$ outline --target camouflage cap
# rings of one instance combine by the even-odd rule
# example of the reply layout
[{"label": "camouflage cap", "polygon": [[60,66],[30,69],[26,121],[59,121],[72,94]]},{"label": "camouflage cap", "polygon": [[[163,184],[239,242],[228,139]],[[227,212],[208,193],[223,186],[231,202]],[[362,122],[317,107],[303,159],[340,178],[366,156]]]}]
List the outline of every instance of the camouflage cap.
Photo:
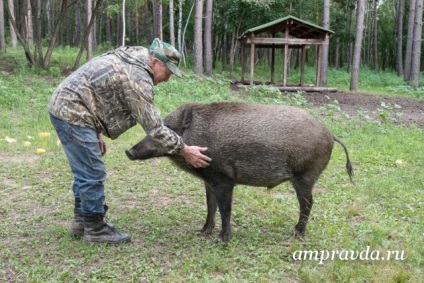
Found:
[{"label": "camouflage cap", "polygon": [[181,73],[178,67],[181,57],[181,56],[180,52],[171,45],[168,43],[162,42],[159,38],[155,38],[152,43],[150,47],[150,51],[152,54],[154,56],[160,60],[167,65],[167,66],[172,73],[179,77],[182,77]]}]

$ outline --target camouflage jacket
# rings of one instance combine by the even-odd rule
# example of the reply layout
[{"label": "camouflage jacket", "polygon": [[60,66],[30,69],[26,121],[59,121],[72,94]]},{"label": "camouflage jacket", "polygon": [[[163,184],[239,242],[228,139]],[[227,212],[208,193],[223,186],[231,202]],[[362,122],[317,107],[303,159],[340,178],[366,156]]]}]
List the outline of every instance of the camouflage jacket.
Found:
[{"label": "camouflage jacket", "polygon": [[74,125],[82,127],[90,127],[110,138],[115,139],[124,132],[138,123],[142,126],[146,133],[159,142],[167,153],[174,154],[179,153],[184,146],[183,139],[163,124],[158,110],[154,105],[153,78],[153,72],[150,67],[149,50],[143,47],[121,47],[93,59],[83,65],[60,84],[51,97],[49,104],[49,112],[56,117]]}]

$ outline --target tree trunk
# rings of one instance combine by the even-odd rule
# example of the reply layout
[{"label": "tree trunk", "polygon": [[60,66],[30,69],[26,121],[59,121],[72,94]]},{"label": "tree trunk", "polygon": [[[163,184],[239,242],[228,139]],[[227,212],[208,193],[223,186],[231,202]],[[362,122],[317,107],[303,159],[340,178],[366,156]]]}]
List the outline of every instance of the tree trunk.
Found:
[{"label": "tree trunk", "polygon": [[42,66],[43,60],[42,38],[42,29],[41,8],[41,0],[31,0],[31,5],[35,13],[34,22],[34,27],[35,31],[34,36],[34,43],[35,47],[34,56],[37,62],[37,66]]},{"label": "tree trunk", "polygon": [[53,27],[52,20],[53,20],[51,16],[52,15],[51,6],[50,0],[46,0],[45,3],[46,10],[45,12],[47,23],[47,34],[50,35],[52,34]]},{"label": "tree trunk", "polygon": [[[36,63],[31,52],[27,38],[22,35],[21,34],[18,30],[18,26],[13,16],[13,14],[9,5],[8,6],[9,2],[6,2],[6,6],[9,17],[10,22],[15,30],[18,41],[22,44],[27,60],[31,66],[35,66],[37,64]],[[23,31],[25,32],[25,28]]]},{"label": "tree trunk", "polygon": [[158,1],[158,14],[159,20],[158,18],[159,30],[159,37],[163,42],[163,11],[162,0]]},{"label": "tree trunk", "polygon": [[366,0],[357,0],[357,16],[356,31],[356,35],[354,49],[352,64],[351,78],[350,85],[350,91],[358,91],[358,84],[359,70],[361,58],[361,51],[364,26],[365,1]]},{"label": "tree trunk", "polygon": [[180,52],[183,52],[182,47],[182,21],[183,16],[182,12],[183,6],[183,1],[185,0],[180,0],[178,1],[179,9],[178,26],[178,50],[180,50]]},{"label": "tree trunk", "polygon": [[76,3],[75,10],[74,29],[75,30],[73,44],[74,42],[74,46],[78,46],[81,44],[82,40],[82,31],[81,18],[82,20],[81,11],[81,6],[80,1],[77,1]]},{"label": "tree trunk", "polygon": [[240,23],[239,23],[236,30],[233,31],[232,40],[231,40],[230,59],[230,71],[231,73],[234,72],[234,69],[236,54],[238,44],[238,40],[237,39],[239,35],[240,25]]},{"label": "tree trunk", "polygon": [[335,45],[334,60],[334,67],[335,65],[336,69],[339,69],[340,67],[340,51],[339,53],[340,47],[340,38],[338,37],[337,36]]},{"label": "tree trunk", "polygon": [[[68,6],[68,0],[62,0],[62,3],[60,13],[56,23],[55,22],[53,33],[52,33],[48,48],[43,62],[43,68],[47,69],[50,62],[50,59],[54,49],[59,32],[68,10],[70,6],[69,4]],[[97,0],[100,1],[101,3],[101,0]]]},{"label": "tree trunk", "polygon": [[162,25],[162,5],[161,0],[152,0],[153,6],[153,17],[154,21],[153,30],[153,38],[158,38],[162,40],[163,40]]},{"label": "tree trunk", "polygon": [[126,29],[126,23],[125,6],[126,2],[127,1],[123,0],[122,9],[122,37],[121,46],[125,46]]},{"label": "tree trunk", "polygon": [[5,33],[4,12],[4,5],[3,0],[0,0],[0,52],[6,53],[6,46]]},{"label": "tree trunk", "polygon": [[196,0],[195,16],[194,39],[194,70],[196,74],[201,75],[203,74],[203,46],[202,39],[203,35],[202,31],[203,21],[203,0]]},{"label": "tree trunk", "polygon": [[[111,23],[111,19],[109,15],[107,14],[104,15],[105,19],[105,25],[106,37],[106,41],[111,44],[112,44],[113,40],[112,40]],[[108,6],[109,2],[109,0],[106,0],[105,2],[105,6]]]},{"label": "tree trunk", "polygon": [[93,26],[95,21],[94,21],[96,13],[98,12],[103,0],[97,0],[96,3],[96,5],[93,11],[92,12],[91,16],[87,29],[85,33],[85,36],[82,43],[78,55],[77,53],[77,57],[74,63],[73,69],[76,70],[79,65],[80,60],[83,52],[87,45],[86,46],[90,32]]},{"label": "tree trunk", "polygon": [[[345,51],[345,62],[348,70],[351,70],[352,66],[351,65],[353,58],[352,53],[353,55],[353,46],[352,41],[349,40],[348,44],[347,42],[347,47]],[[353,16],[349,9],[345,9],[347,10],[347,16],[348,20],[347,22],[347,26],[346,30],[347,30],[353,33],[354,26],[353,21]]]},{"label": "tree trunk", "polygon": [[[328,63],[329,41],[329,35],[327,35],[326,38],[326,42],[323,46],[322,44],[321,53],[321,61],[320,82],[321,86],[326,86],[327,84],[327,77]],[[323,28],[328,29],[330,29],[330,0],[324,0],[323,21]]]},{"label": "tree trunk", "polygon": [[411,79],[412,54],[413,39],[414,33],[415,8],[415,6],[416,0],[410,0],[409,17],[408,23],[407,40],[404,68],[404,81],[410,81]]},{"label": "tree trunk", "polygon": [[[222,34],[222,38],[221,51],[222,49],[221,56],[221,63],[222,71],[225,71],[227,68],[227,50],[228,42],[227,44],[228,38],[227,40],[228,28],[228,16],[226,16],[226,18],[224,21],[224,29]],[[244,56],[244,54],[241,55]]]},{"label": "tree trunk", "polygon": [[93,13],[92,12],[92,0],[86,0],[86,26],[88,34],[87,40],[87,44],[86,48],[87,50],[86,57],[87,61],[91,59],[92,58],[93,46],[93,34],[92,29],[89,29],[88,27]]},{"label": "tree trunk", "polygon": [[423,0],[416,0],[415,19],[413,40],[412,57],[411,79],[414,88],[417,89],[419,85],[420,69],[421,50],[422,32],[422,24],[423,4]]},{"label": "tree trunk", "polygon": [[9,18],[10,42],[11,45],[14,49],[17,45],[17,38],[15,30],[11,22],[11,17],[14,21],[15,18],[14,13],[14,0],[7,0],[10,8],[10,10],[12,14],[9,14]]},{"label": "tree trunk", "polygon": [[170,33],[170,44],[175,47],[175,35],[174,18],[174,2],[173,0],[169,0],[169,19],[170,25],[169,23]]},{"label": "tree trunk", "polygon": [[29,44],[29,45],[33,45],[34,41],[33,42],[34,37],[33,28],[32,15],[32,11],[31,7],[30,0],[26,0],[25,2],[24,0],[24,7],[26,7],[24,10],[25,31],[25,36]]},{"label": "tree trunk", "polygon": [[212,55],[213,57],[212,46],[212,41],[213,9],[213,0],[206,0],[205,26],[205,32],[204,36],[205,46],[205,74],[208,76],[212,76],[213,72],[213,60]]},{"label": "tree trunk", "polygon": [[374,5],[373,30],[373,60],[374,58],[373,65],[376,70],[380,69],[379,68],[378,63],[378,28],[377,24],[378,14],[378,5],[377,7],[378,1],[376,0],[374,0]]},{"label": "tree trunk", "polygon": [[402,58],[403,44],[403,29],[404,7],[404,0],[399,0],[396,14],[397,16],[397,26],[396,47],[396,71],[398,76],[403,76],[403,62]]}]

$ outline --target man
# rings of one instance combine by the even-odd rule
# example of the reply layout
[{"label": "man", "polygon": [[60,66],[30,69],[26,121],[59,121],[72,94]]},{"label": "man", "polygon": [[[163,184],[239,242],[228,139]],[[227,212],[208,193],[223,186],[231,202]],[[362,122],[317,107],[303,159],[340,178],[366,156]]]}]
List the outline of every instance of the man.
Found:
[{"label": "man", "polygon": [[84,237],[85,242],[114,244],[130,242],[130,235],[119,232],[103,220],[108,207],[104,203],[105,198],[103,182],[106,178],[106,169],[102,157],[106,152],[106,146],[102,134],[114,140],[137,123],[141,124],[145,132],[158,141],[169,154],[180,154],[193,166],[197,168],[207,167],[212,159],[201,153],[208,149],[203,147],[185,145],[181,137],[164,125],[154,104],[153,86],[166,81],[174,74],[181,77],[178,65],[182,55],[172,46],[155,38],[149,49],[142,47],[121,47],[93,59],[82,66],[62,82],[51,97],[49,104],[50,118],[61,142],[74,176],[73,189],[75,199],[74,218],[70,234]]}]

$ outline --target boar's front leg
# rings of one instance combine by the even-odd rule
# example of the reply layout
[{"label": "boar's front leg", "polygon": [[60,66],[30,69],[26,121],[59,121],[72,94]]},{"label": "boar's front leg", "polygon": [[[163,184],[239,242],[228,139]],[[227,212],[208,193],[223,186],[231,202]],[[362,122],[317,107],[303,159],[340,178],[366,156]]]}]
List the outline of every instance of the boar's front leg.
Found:
[{"label": "boar's front leg", "polygon": [[232,199],[234,184],[229,184],[221,183],[214,186],[214,191],[215,195],[218,205],[221,216],[222,224],[222,229],[216,241],[228,242],[231,235],[231,224],[230,224],[232,204]]},{"label": "boar's front leg", "polygon": [[210,234],[215,226],[215,218],[217,207],[217,202],[212,186],[208,184],[205,182],[206,195],[207,205],[207,216],[206,221],[202,229],[199,230],[199,232],[204,233]]}]

